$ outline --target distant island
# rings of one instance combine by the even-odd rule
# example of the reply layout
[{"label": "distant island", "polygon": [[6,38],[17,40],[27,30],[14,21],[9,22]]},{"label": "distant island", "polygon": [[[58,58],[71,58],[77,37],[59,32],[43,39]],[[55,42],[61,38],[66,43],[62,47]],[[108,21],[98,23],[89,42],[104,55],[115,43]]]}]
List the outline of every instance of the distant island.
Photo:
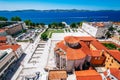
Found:
[{"label": "distant island", "polygon": [[5,11],[0,11],[0,16],[2,16],[7,17],[10,21],[10,18],[14,16],[18,16],[22,18],[21,19],[24,21],[25,20],[30,20],[36,23],[42,23],[49,24],[55,22],[67,22],[65,23],[70,24],[74,22],[89,21],[89,22],[98,21],[96,22],[105,21],[112,21],[119,22],[120,20],[120,10],[81,10],[73,9],[67,10],[62,9],[48,10],[37,10],[31,9],[29,10],[19,10],[11,11],[3,10]]}]

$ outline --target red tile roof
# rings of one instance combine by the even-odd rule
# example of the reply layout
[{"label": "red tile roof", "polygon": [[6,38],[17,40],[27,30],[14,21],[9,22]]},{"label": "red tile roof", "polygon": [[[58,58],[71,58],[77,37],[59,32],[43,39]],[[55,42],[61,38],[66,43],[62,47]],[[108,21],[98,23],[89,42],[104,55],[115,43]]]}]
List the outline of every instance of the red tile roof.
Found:
[{"label": "red tile roof", "polygon": [[9,48],[13,49],[13,51],[15,51],[21,46],[17,44],[13,45],[4,45],[0,46],[0,50],[8,49]]},{"label": "red tile roof", "polygon": [[77,49],[67,48],[67,52],[66,53],[68,61],[69,60],[73,60],[82,59],[86,57],[86,55],[81,49]]},{"label": "red tile roof", "polygon": [[107,80],[111,80],[108,76],[107,79]]},{"label": "red tile roof", "polygon": [[110,73],[119,80],[120,80],[120,70],[116,68],[110,68]]},{"label": "red tile roof", "polygon": [[8,39],[4,36],[0,36],[0,41],[6,41]]},{"label": "red tile roof", "polygon": [[94,70],[85,70],[81,71],[75,71],[76,79],[79,80],[102,80],[102,78],[99,73]]},{"label": "red tile roof", "polygon": [[70,43],[78,43],[79,42],[79,38],[76,38],[72,36],[67,36],[65,37],[64,38],[65,42]]},{"label": "red tile roof", "polygon": [[92,54],[92,56],[97,57],[101,56],[100,52],[101,54],[101,50],[91,50]]},{"label": "red tile roof", "polygon": [[92,41],[91,43],[93,46],[99,50],[106,50],[108,49],[99,42],[97,41]]},{"label": "red tile roof", "polygon": [[113,56],[119,63],[120,61],[120,52],[117,50],[107,50],[111,56]]},{"label": "red tile roof", "polygon": [[62,50],[66,51],[67,47],[64,43],[64,41],[61,41],[57,43],[57,47],[62,49]]},{"label": "red tile roof", "polygon": [[105,75],[103,76],[107,76],[108,75],[106,70],[103,74]]},{"label": "red tile roof", "polygon": [[[103,44],[99,44],[99,42],[95,40],[97,39],[90,37],[78,37],[68,36],[64,38],[66,43],[66,41],[67,41],[71,43],[74,42],[75,39],[75,42],[79,42],[81,46],[81,48],[77,49],[71,48],[67,46],[64,42],[64,40],[61,41],[56,44],[56,47],[58,47],[53,50],[57,50],[55,49],[59,48],[65,51],[66,53],[67,59],[70,60],[82,59],[86,57],[86,55],[96,56],[100,56],[100,51],[102,50],[97,51],[96,49],[96,51],[92,51],[92,53],[90,49],[84,41],[93,41],[98,42],[96,43],[100,45],[101,45]],[[64,53],[62,52],[57,51],[56,53],[60,53],[60,55]]]},{"label": "red tile roof", "polygon": [[80,43],[82,47],[81,48],[82,51],[88,55],[91,55],[91,52],[88,46],[82,41],[78,42]]},{"label": "red tile roof", "polygon": [[82,36],[84,37],[79,37],[78,36],[79,40],[84,41],[94,41],[95,40],[96,42],[96,39],[92,37],[86,37]]},{"label": "red tile roof", "polygon": [[56,80],[67,79],[67,72],[63,70],[50,70],[49,73],[49,77],[48,75],[49,80]]},{"label": "red tile roof", "polygon": [[4,29],[0,29],[0,33],[2,32],[6,32],[5,31]]}]

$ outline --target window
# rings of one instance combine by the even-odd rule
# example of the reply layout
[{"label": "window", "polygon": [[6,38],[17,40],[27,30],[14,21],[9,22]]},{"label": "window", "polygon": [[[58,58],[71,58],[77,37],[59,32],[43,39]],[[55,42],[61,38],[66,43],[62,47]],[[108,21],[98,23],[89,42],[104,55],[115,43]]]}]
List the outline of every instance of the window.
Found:
[{"label": "window", "polygon": [[113,64],[108,64],[111,66]]},{"label": "window", "polygon": [[95,60],[97,60],[97,57],[95,57]]},{"label": "window", "polygon": [[113,64],[113,59],[111,61]]},{"label": "window", "polygon": [[114,78],[112,77],[110,78],[114,80]]}]

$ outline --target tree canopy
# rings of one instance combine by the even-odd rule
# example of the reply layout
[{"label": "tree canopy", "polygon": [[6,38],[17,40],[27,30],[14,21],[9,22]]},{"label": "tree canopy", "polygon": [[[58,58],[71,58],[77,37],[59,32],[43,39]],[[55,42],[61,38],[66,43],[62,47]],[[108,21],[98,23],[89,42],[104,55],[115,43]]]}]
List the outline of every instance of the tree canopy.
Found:
[{"label": "tree canopy", "polygon": [[8,21],[8,19],[6,17],[0,16],[0,21]]},{"label": "tree canopy", "polygon": [[78,28],[77,24],[75,23],[73,23],[69,25],[71,26],[69,27],[74,28]]},{"label": "tree canopy", "polygon": [[22,21],[22,19],[20,17],[16,16],[15,17],[11,17],[11,21]]},{"label": "tree canopy", "polygon": [[61,23],[52,22],[54,23],[49,24],[48,27],[51,28],[59,29],[60,28],[64,28],[65,26],[66,25],[60,22]]}]

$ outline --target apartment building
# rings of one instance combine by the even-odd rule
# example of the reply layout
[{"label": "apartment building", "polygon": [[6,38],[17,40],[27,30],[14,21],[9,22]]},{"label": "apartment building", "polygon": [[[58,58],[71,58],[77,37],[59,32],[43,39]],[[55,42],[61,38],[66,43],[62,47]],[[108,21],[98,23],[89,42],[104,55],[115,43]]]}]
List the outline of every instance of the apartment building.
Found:
[{"label": "apartment building", "polygon": [[120,57],[120,52],[117,50],[109,50],[100,43],[97,42],[99,41],[92,41],[90,45],[91,49],[96,50],[102,50],[103,51],[105,56],[106,56],[106,59],[104,65],[106,69],[113,68],[115,68],[120,69],[120,60],[119,55]]},{"label": "apartment building", "polygon": [[88,33],[92,36],[97,38],[101,38],[106,36],[105,35],[108,30],[108,28],[112,26],[112,22],[83,22],[82,27],[82,29]]},{"label": "apartment building", "polygon": [[0,79],[2,75],[3,76],[4,76],[4,72],[5,74],[7,68],[16,60],[16,58],[12,49],[8,48],[9,49],[1,50],[0,48]]},{"label": "apartment building", "polygon": [[0,45],[7,44],[16,44],[16,43],[15,39],[10,36],[0,36]]},{"label": "apartment building", "polygon": [[24,29],[25,29],[25,23],[23,22],[17,22],[11,25],[7,26],[4,27],[6,31],[7,34],[12,35],[16,34],[20,32]]},{"label": "apartment building", "polygon": [[0,50],[4,50],[10,48],[12,49],[16,58],[19,59],[23,53],[23,51],[20,45],[16,44],[12,45],[4,45],[0,46]]},{"label": "apartment building", "polygon": [[4,77],[6,74],[8,70],[7,70],[11,64],[15,61],[20,58],[23,53],[23,51],[20,45],[16,44],[14,39],[10,36],[0,36],[0,78],[1,80],[3,76]]}]

